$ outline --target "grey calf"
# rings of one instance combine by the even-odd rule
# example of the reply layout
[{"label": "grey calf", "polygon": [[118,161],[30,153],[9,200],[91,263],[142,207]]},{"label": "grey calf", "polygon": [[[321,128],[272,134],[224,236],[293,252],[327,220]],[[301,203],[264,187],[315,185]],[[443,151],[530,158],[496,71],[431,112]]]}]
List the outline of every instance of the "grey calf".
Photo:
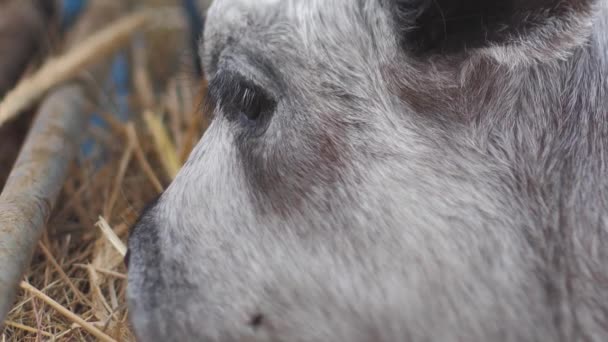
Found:
[{"label": "grey calf", "polygon": [[213,123],[172,185],[142,216],[131,235],[128,295],[132,321],[140,341],[608,341],[608,13],[605,0],[216,0],[210,9],[202,52],[214,113]]}]

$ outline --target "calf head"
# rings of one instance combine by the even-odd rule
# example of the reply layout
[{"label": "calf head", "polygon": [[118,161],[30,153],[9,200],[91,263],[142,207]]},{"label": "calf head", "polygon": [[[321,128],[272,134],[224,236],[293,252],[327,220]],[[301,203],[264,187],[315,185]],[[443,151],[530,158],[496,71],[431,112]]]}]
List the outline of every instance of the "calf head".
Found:
[{"label": "calf head", "polygon": [[507,341],[607,339],[608,191],[607,46],[604,1],[513,0],[505,1],[459,0],[216,0],[210,9],[202,52],[213,116],[210,127],[171,186],[144,213],[131,234],[128,297],[134,329],[142,341],[192,340],[217,341]]}]

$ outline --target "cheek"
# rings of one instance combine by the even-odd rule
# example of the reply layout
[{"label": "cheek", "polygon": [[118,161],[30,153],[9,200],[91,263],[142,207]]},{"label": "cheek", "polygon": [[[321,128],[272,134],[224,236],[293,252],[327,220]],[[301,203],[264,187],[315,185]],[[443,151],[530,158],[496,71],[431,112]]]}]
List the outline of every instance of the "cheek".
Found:
[{"label": "cheek", "polygon": [[297,210],[311,194],[320,188],[330,188],[341,182],[341,177],[348,168],[350,156],[347,141],[347,128],[328,123],[316,124],[309,123],[309,128],[303,125],[282,131],[281,138],[264,140],[242,140],[237,143],[238,159],[246,179],[247,185],[256,198],[254,202],[261,203],[259,210],[267,213],[271,207],[275,213],[286,215],[293,210]]}]

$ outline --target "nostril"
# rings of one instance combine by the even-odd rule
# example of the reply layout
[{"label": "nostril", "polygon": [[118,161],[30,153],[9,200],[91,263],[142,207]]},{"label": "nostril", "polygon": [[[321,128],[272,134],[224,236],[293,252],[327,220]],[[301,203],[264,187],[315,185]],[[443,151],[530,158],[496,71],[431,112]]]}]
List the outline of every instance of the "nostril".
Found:
[{"label": "nostril", "polygon": [[255,313],[251,318],[249,322],[249,325],[255,330],[259,329],[263,324],[264,322],[264,315],[261,313]]}]

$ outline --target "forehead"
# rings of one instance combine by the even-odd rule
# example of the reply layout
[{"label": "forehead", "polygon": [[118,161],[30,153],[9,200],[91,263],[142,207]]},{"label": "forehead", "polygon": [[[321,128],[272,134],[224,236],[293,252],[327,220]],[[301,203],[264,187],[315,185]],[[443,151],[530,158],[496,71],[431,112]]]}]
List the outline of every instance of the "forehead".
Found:
[{"label": "forehead", "polygon": [[[208,13],[208,20],[203,50],[204,62],[214,64],[213,58],[217,59],[226,49],[234,53],[237,49],[263,54],[269,57],[280,58],[323,58],[329,60],[339,54],[368,53],[384,41],[390,41],[391,33],[380,0],[215,0]],[[355,55],[349,59],[356,61]]]},{"label": "forehead", "polygon": [[226,22],[243,20],[243,18],[256,19],[263,21],[269,17],[277,19],[277,15],[283,19],[296,21],[313,19],[310,15],[317,15],[325,13],[334,15],[342,12],[346,17],[353,13],[352,9],[360,9],[370,4],[378,1],[376,0],[272,0],[215,0],[209,10],[209,15],[216,18],[221,18]]}]

